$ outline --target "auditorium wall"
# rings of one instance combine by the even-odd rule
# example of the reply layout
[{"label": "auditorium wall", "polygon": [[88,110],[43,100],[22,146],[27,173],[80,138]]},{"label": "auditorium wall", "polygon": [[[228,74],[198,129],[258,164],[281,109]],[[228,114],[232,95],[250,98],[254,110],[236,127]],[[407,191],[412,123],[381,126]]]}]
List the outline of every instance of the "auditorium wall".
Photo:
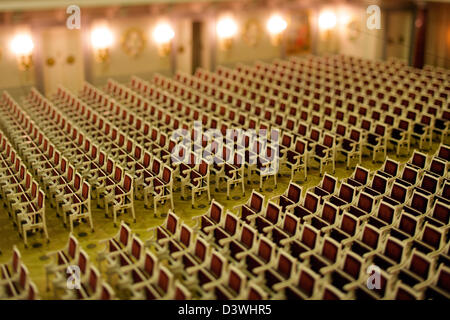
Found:
[{"label": "auditorium wall", "polygon": [[233,18],[236,20],[238,27],[237,33],[233,41],[230,49],[224,50],[221,48],[220,43],[217,43],[216,54],[216,65],[232,65],[238,62],[247,62],[249,63],[256,60],[268,60],[281,57],[281,46],[275,46],[271,43],[271,39],[266,30],[266,22],[270,15],[270,11],[261,10],[237,14],[233,14]]},{"label": "auditorium wall", "polygon": [[425,62],[427,64],[441,67],[450,68],[450,3],[428,3],[428,9],[426,37]]},{"label": "auditorium wall", "polygon": [[[108,63],[104,64],[97,62],[92,54],[88,54],[90,64],[92,72],[89,77],[94,84],[103,84],[110,76],[119,80],[127,80],[129,75],[133,74],[147,78],[154,72],[171,73],[171,55],[163,56],[159,55],[151,33],[156,24],[160,20],[143,17],[136,18],[130,17],[128,18],[117,18],[112,21],[108,21],[108,25],[115,37],[113,44],[110,50],[110,59]],[[141,37],[142,38],[145,44],[141,52],[135,56],[130,55],[124,48],[126,41],[128,50],[140,50]],[[137,34],[140,33],[142,37],[136,36],[128,40],[124,37],[129,30],[137,30]],[[104,24],[102,20],[92,22],[92,26]],[[93,50],[87,50],[91,53]]]}]

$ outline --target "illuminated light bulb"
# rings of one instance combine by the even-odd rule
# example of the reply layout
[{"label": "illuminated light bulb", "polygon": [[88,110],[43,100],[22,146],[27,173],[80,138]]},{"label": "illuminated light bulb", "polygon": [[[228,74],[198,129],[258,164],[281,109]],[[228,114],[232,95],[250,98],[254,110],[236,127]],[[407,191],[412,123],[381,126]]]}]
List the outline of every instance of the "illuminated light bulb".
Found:
[{"label": "illuminated light bulb", "polygon": [[169,24],[165,23],[161,23],[156,26],[153,32],[153,37],[154,41],[158,44],[166,44],[168,43],[174,38],[175,34],[174,30],[172,28]]},{"label": "illuminated light bulb", "polygon": [[337,22],[337,20],[336,16],[333,12],[329,11],[325,11],[321,13],[319,17],[319,28],[323,30],[329,30],[335,27]]},{"label": "illuminated light bulb", "polygon": [[11,49],[14,54],[18,56],[28,56],[32,54],[34,48],[34,44],[32,39],[30,35],[26,34],[21,34],[14,37],[11,42]]},{"label": "illuminated light bulb", "polygon": [[274,15],[272,16],[271,16],[267,23],[267,29],[269,33],[273,35],[277,35],[283,32],[287,27],[287,22],[279,15]]},{"label": "illuminated light bulb", "polygon": [[217,24],[216,29],[219,38],[224,39],[230,39],[236,35],[237,31],[238,28],[236,23],[235,20],[230,17],[226,17],[221,19],[220,19]]},{"label": "illuminated light bulb", "polygon": [[91,42],[94,49],[101,50],[109,49],[113,43],[114,41],[114,37],[112,33],[108,27],[99,27],[95,29],[94,29],[91,34]]}]

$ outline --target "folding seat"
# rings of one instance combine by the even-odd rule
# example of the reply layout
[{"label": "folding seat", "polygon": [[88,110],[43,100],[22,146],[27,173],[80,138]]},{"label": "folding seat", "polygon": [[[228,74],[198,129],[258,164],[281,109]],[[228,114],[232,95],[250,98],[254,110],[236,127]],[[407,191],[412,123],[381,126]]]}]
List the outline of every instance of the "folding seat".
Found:
[{"label": "folding seat", "polygon": [[223,247],[223,244],[230,238],[237,237],[239,231],[241,226],[241,222],[240,222],[238,217],[229,211],[227,211],[224,218],[216,225],[214,225],[204,228],[204,230],[208,235],[204,238],[209,241],[213,242],[219,247]]},{"label": "folding seat", "polygon": [[262,235],[258,239],[256,245],[250,250],[236,254],[236,259],[242,262],[246,270],[256,276],[255,269],[269,265],[273,265],[275,261],[275,244],[267,238]]},{"label": "folding seat", "polygon": [[314,194],[320,197],[320,203],[323,203],[323,198],[327,196],[329,196],[335,193],[338,181],[335,177],[328,174],[325,174],[322,179],[320,184],[310,189]]},{"label": "folding seat", "polygon": [[286,212],[283,217],[283,220],[277,219],[277,221],[271,225],[270,224],[263,228],[262,232],[275,243],[280,246],[284,246],[288,242],[297,236],[299,232],[300,219],[293,215],[288,212]]},{"label": "folding seat", "polygon": [[319,207],[320,203],[320,198],[316,195],[309,191],[306,194],[302,204],[299,203],[293,206],[287,210],[286,211],[291,213],[297,217],[302,221],[306,219],[307,217],[316,213]]},{"label": "folding seat", "polygon": [[431,199],[426,195],[415,190],[414,190],[412,195],[406,204],[403,206],[402,211],[412,215],[416,217],[421,217],[427,212],[429,208],[431,203]]},{"label": "folding seat", "polygon": [[344,211],[344,213],[338,217],[333,225],[326,226],[321,229],[322,233],[329,235],[332,238],[340,242],[345,239],[351,238],[355,235],[359,225],[361,221],[354,216]]},{"label": "folding seat", "polygon": [[336,148],[340,152],[346,156],[346,168],[348,169],[350,165],[350,161],[356,157],[359,159],[357,164],[360,164],[362,160],[362,135],[361,131],[355,128],[351,128],[348,138],[344,137],[343,136]]},{"label": "folding seat", "polygon": [[182,183],[182,195],[181,199],[185,199],[185,188],[187,187],[191,188],[192,194],[192,208],[194,208],[195,198],[195,194],[200,194],[204,191],[206,191],[208,196],[208,201],[211,201],[210,195],[210,191],[209,187],[210,183],[210,166],[205,159],[201,159],[200,164],[193,169],[189,171],[188,176],[189,174],[189,181]]},{"label": "folding seat", "polygon": [[406,146],[408,154],[409,154],[410,146],[411,135],[412,129],[412,125],[410,121],[406,119],[400,118],[398,122],[398,129],[396,126],[395,128],[391,128],[391,134],[388,140],[390,143],[396,145],[396,155],[399,156],[400,152],[400,148]]},{"label": "folding seat", "polygon": [[415,190],[428,196],[434,196],[437,191],[439,183],[439,179],[429,174],[425,173],[422,177],[422,179],[420,183],[416,186]]},{"label": "folding seat", "polygon": [[426,285],[422,286],[423,285],[418,285],[419,289],[423,287],[424,293],[424,299],[450,299],[450,284],[449,286],[450,268],[441,263],[438,268],[434,275],[431,276],[430,281],[426,282]]},{"label": "folding seat", "polygon": [[269,201],[263,213],[259,214],[259,213],[244,217],[246,221],[258,230],[259,232],[264,233],[272,226],[277,224],[281,216],[281,208],[273,202]]},{"label": "folding seat", "polygon": [[253,215],[255,215],[261,213],[264,206],[265,196],[261,194],[254,190],[252,190],[252,193],[249,199],[245,204],[236,206],[232,209],[240,208],[240,218],[243,220],[248,222],[247,217]]},{"label": "folding seat", "polygon": [[[190,242],[190,246],[186,250],[173,252],[171,255],[173,262],[169,261],[170,264],[178,268],[180,267],[182,275],[188,277],[189,275],[189,271],[193,269],[190,267],[202,267],[206,264],[207,260],[206,259],[211,256],[211,246],[201,237],[197,237],[195,240]],[[189,287],[191,286],[187,281],[183,282]]]},{"label": "folding seat", "polygon": [[294,140],[293,136],[289,133],[287,132],[283,132],[281,138],[278,148],[279,148],[279,152],[281,156],[280,159],[280,160],[284,161],[286,158],[287,154],[287,150],[291,149],[293,144]]},{"label": "folding seat", "polygon": [[369,170],[359,165],[356,165],[355,169],[350,177],[344,179],[344,182],[356,188],[357,191],[359,191],[365,187],[369,183],[368,179],[370,174]]},{"label": "folding seat", "polygon": [[399,162],[389,158],[387,158],[384,163],[381,169],[377,170],[376,173],[388,179],[388,184],[391,184],[393,180],[394,181],[398,174],[398,170],[400,166]]},{"label": "folding seat", "polygon": [[358,199],[355,204],[345,205],[340,210],[344,210],[349,213],[361,220],[367,220],[369,217],[373,212],[375,205],[375,201],[374,197],[369,194],[364,192],[365,191],[361,191],[358,196]]},{"label": "folding seat", "polygon": [[385,241],[381,250],[375,251],[370,252],[366,254],[366,260],[368,264],[373,264],[379,267],[383,270],[390,272],[399,267],[397,266],[403,265],[405,260],[407,256],[406,251],[407,251],[406,247],[402,242],[402,241],[392,236],[388,235]]},{"label": "folding seat", "polygon": [[49,243],[49,239],[46,225],[45,208],[45,195],[43,191],[39,190],[37,197],[20,208],[14,208],[20,235],[23,238],[26,249],[28,245],[27,239],[29,231],[36,231],[41,230]]},{"label": "folding seat", "polygon": [[109,254],[106,258],[107,263],[106,272],[110,281],[112,275],[117,274],[124,274],[137,267],[140,262],[145,258],[144,245],[142,241],[134,234],[127,246],[124,250],[116,251],[115,253]]},{"label": "folding seat", "polygon": [[167,268],[163,266],[159,266],[157,273],[149,280],[136,284],[131,287],[131,292],[144,292],[137,296],[138,300],[143,298],[147,300],[165,299],[173,297],[174,291],[174,277],[172,273]]},{"label": "folding seat", "polygon": [[342,259],[340,259],[333,265],[324,267],[321,272],[324,276],[325,280],[341,291],[344,292],[348,292],[352,285],[359,282],[365,271],[361,272],[363,268],[363,259],[351,251],[347,251]]},{"label": "folding seat", "polygon": [[409,166],[404,166],[401,175],[397,178],[395,178],[394,182],[400,184],[404,186],[409,190],[416,186],[416,185],[418,181],[419,171],[413,167]]},{"label": "folding seat", "polygon": [[300,202],[301,197],[302,193],[302,188],[291,180],[287,189],[283,194],[279,196],[275,196],[270,199],[270,201],[274,201],[281,207],[283,212],[284,212]]},{"label": "folding seat", "polygon": [[401,282],[397,282],[392,292],[393,292],[391,296],[388,298],[391,300],[421,300],[423,295],[422,294],[422,293],[412,289],[408,286],[404,284]]},{"label": "folding seat", "polygon": [[71,195],[71,200],[65,199],[62,205],[62,209],[64,221],[65,226],[67,217],[69,218],[70,231],[73,232],[73,226],[74,222],[79,222],[85,220],[85,219],[89,221],[90,226],[92,233],[94,230],[91,212],[91,208],[90,185],[85,181],[82,182],[81,188]]},{"label": "folding seat", "polygon": [[274,180],[274,187],[277,188],[277,176],[279,168],[278,150],[274,147],[269,145],[262,146],[256,149],[258,150],[253,149],[250,151],[249,168],[249,172],[253,171],[259,175],[260,179],[260,191],[262,191],[263,181],[268,178],[272,176]]},{"label": "folding seat", "polygon": [[435,154],[435,158],[436,158],[442,161],[450,161],[450,146],[442,144],[441,143],[438,149]]},{"label": "folding seat", "polygon": [[442,198],[437,198],[434,204],[430,210],[429,210],[424,218],[425,222],[437,227],[447,229],[450,219],[450,205],[448,202],[444,202]]},{"label": "folding seat", "polygon": [[[174,209],[173,198],[173,172],[171,168],[167,166],[164,166],[161,173],[159,177],[155,177],[152,181],[152,185],[151,187],[154,203],[154,213],[156,217],[157,203],[160,202],[165,203],[163,202],[170,200],[172,210]],[[144,197],[145,207],[148,208],[148,199],[149,187],[144,187]]]},{"label": "folding seat", "polygon": [[134,222],[136,222],[134,207],[133,184],[133,177],[126,173],[125,174],[120,182],[120,185],[116,185],[112,190],[112,193],[110,193],[105,196],[106,217],[109,212],[109,206],[112,206],[113,213],[114,225],[116,225],[117,217],[117,212],[121,210],[130,210]]},{"label": "folding seat", "polygon": [[324,197],[324,200],[328,201],[340,208],[340,209],[344,206],[353,202],[355,194],[356,193],[355,188],[343,182],[340,186],[339,192],[337,194],[333,194]]},{"label": "folding seat", "polygon": [[325,133],[323,137],[323,144],[316,143],[314,147],[314,153],[313,158],[320,163],[319,172],[321,177],[323,173],[323,167],[327,165],[331,161],[333,168],[333,173],[335,172],[335,168],[336,146],[336,139],[332,134]]},{"label": "folding seat", "polygon": [[433,133],[439,136],[440,134],[441,138],[441,142],[444,143],[449,133],[450,129],[450,114],[449,110],[445,109],[443,109],[440,114],[440,115],[435,114],[435,119],[434,124]]},{"label": "folding seat", "polygon": [[419,285],[423,286],[427,284],[426,282],[431,278],[432,273],[434,269],[434,260],[432,260],[422,253],[413,248],[410,257],[404,264],[399,266],[392,271],[393,275],[396,276],[399,281],[404,284],[411,288],[417,289]]},{"label": "folding seat", "polygon": [[304,176],[305,182],[307,179],[308,157],[307,144],[309,143],[298,136],[295,141],[294,148],[288,149],[283,151],[282,148],[280,152],[285,159],[285,163],[287,167],[291,169],[291,179],[293,179],[295,172],[299,171],[303,169],[304,171]]},{"label": "folding seat", "polygon": [[320,286],[320,279],[319,275],[312,270],[306,267],[301,267],[297,273],[291,277],[293,278],[286,281],[281,282],[274,285],[274,290],[277,292],[281,292],[281,298],[292,300],[300,300],[313,299],[316,295]]},{"label": "folding seat", "polygon": [[[230,187],[240,183],[242,188],[242,193],[245,197],[245,188],[244,175],[245,163],[244,165],[245,156],[241,153],[235,150],[231,156],[231,159],[223,164],[224,172],[224,177],[227,183],[227,198],[229,201],[230,195]],[[216,182],[216,190],[217,192],[218,182]]]},{"label": "folding seat", "polygon": [[171,210],[169,210],[164,225],[155,227],[148,229],[149,232],[154,232],[153,237],[147,241],[147,244],[151,244],[155,242],[159,242],[165,239],[169,239],[175,236],[180,225],[180,220],[178,216],[174,214]]},{"label": "folding seat", "polygon": [[389,234],[394,237],[402,241],[403,243],[408,244],[415,238],[419,230],[419,225],[420,221],[417,217],[406,212],[402,212],[401,214],[394,224],[389,230]]},{"label": "folding seat", "polygon": [[219,300],[227,300],[236,299],[239,297],[243,296],[246,287],[247,277],[237,268],[233,266],[230,266],[227,276],[220,279],[214,282],[208,283],[203,286],[206,291],[210,291],[214,292],[214,297]]},{"label": "folding seat", "polygon": [[431,160],[429,165],[425,172],[439,179],[439,183],[441,184],[443,180],[447,178],[449,170],[448,171],[450,161],[444,161],[434,156]]},{"label": "folding seat", "polygon": [[372,162],[375,162],[376,157],[379,152],[383,152],[384,156],[383,157],[384,160],[386,158],[387,148],[387,142],[388,132],[387,128],[384,124],[380,123],[376,123],[374,131],[367,133],[366,140],[363,145],[372,152]]},{"label": "folding seat", "polygon": [[413,248],[427,255],[431,256],[435,256],[439,254],[444,248],[445,244],[445,232],[440,228],[433,225],[428,222],[425,222],[419,235],[413,240],[411,244],[411,248]]},{"label": "folding seat", "polygon": [[419,170],[424,170],[426,166],[427,160],[427,155],[416,150],[414,150],[413,154],[406,164],[408,166],[413,167]]},{"label": "folding seat", "polygon": [[432,137],[434,122],[434,118],[428,115],[424,114],[420,115],[420,121],[414,122],[415,119],[416,114],[410,121],[414,121],[411,133],[411,137],[418,140],[420,149],[423,150],[423,144],[427,142],[430,149],[432,145]]},{"label": "folding seat", "polygon": [[253,271],[257,276],[262,277],[264,285],[271,290],[275,291],[274,285],[286,281],[291,280],[293,276],[297,270],[297,264],[295,260],[286,252],[279,250],[277,256],[273,262],[265,265],[254,268]]}]

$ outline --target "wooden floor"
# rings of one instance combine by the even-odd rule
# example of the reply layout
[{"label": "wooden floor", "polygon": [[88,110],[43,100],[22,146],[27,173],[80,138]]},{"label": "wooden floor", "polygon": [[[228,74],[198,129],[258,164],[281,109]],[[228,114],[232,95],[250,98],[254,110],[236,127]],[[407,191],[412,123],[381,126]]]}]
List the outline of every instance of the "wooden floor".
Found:
[{"label": "wooden floor", "polygon": [[[0,205],[0,264],[9,261],[12,253],[12,246],[17,245],[22,254],[23,260],[29,270],[32,279],[38,287],[42,299],[53,299],[52,294],[45,291],[45,271],[44,266],[50,261],[45,259],[45,252],[62,249],[67,243],[69,231],[63,227],[62,218],[57,218],[54,210],[48,206],[46,213],[49,236],[51,241],[47,243],[39,234],[30,236],[29,241],[30,245],[28,249],[24,248],[23,242],[4,208]],[[74,228],[74,232],[83,247],[89,255],[92,262],[96,264],[96,255],[105,248],[99,244],[99,240],[109,238],[117,233],[117,229],[113,225],[112,218],[105,218],[104,209],[96,208],[94,200],[92,204],[95,232],[92,234],[87,224],[82,224]],[[153,208],[145,209],[142,201],[137,200],[135,204],[137,222],[133,223],[129,214],[122,215],[118,218],[127,222],[135,233],[144,241],[152,235],[146,229],[163,223],[165,216],[170,207],[167,203],[164,207],[158,207],[158,213],[155,218]],[[180,200],[180,183],[176,182],[174,187],[175,191],[174,200],[175,207],[174,212],[178,215],[189,225],[193,225],[191,218],[205,213],[208,209],[209,204],[206,195],[202,195],[196,202],[196,208],[192,209],[190,200]],[[231,191],[231,200],[226,200],[226,183],[221,183],[218,193],[214,189],[214,181],[211,186],[211,197],[215,199],[230,210],[235,206],[246,202],[250,195],[253,188],[258,189],[259,183],[255,174],[255,184],[246,184],[246,197],[242,197],[240,186]],[[277,189],[274,189],[273,178],[265,181],[262,193],[266,196],[266,200],[285,191],[290,181],[290,172],[282,167]],[[302,173],[297,174],[293,181],[304,187],[303,194],[309,188],[318,184],[321,180],[317,166],[317,162],[312,161],[313,168],[308,171],[308,180],[304,183]],[[343,156],[339,154],[335,175],[340,179],[350,176],[354,169],[346,170]],[[372,163],[371,159],[364,157],[362,165],[372,170],[380,169],[382,162]],[[409,155],[397,157],[393,151],[388,152],[388,156],[402,162],[406,162],[414,151],[412,146]],[[432,148],[428,153],[433,154],[437,149],[440,143],[434,142]],[[326,170],[331,171],[331,165]]]}]

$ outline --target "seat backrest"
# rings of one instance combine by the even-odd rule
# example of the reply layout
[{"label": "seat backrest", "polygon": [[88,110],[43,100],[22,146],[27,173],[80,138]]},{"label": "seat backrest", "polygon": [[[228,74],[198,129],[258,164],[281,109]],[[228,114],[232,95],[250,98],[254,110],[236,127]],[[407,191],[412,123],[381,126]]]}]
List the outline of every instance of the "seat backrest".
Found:
[{"label": "seat backrest", "polygon": [[450,216],[450,207],[449,205],[444,203],[439,200],[437,200],[434,205],[432,212],[432,217],[442,222],[443,224],[448,225]]},{"label": "seat backrest", "polygon": [[418,222],[416,218],[413,216],[403,211],[399,219],[398,225],[399,229],[408,234],[411,236],[415,235],[416,230]]},{"label": "seat backrest", "polygon": [[423,194],[418,192],[415,189],[411,200],[411,207],[418,211],[422,213],[425,213],[428,207],[429,199],[428,197]]},{"label": "seat backrest", "polygon": [[354,179],[364,185],[367,183],[368,178],[369,174],[369,170],[366,169],[358,165],[355,170],[354,177]]},{"label": "seat backrest", "polygon": [[209,215],[210,218],[217,223],[219,223],[220,222],[223,211],[223,206],[219,203],[213,199],[210,206]]},{"label": "seat backrest", "polygon": [[298,287],[310,298],[313,294],[316,286],[316,278],[313,271],[306,267],[303,267],[300,271],[298,282]]},{"label": "seat backrest", "polygon": [[319,197],[314,194],[310,192],[307,192],[304,201],[304,205],[303,205],[309,212],[314,213],[316,212],[320,201]]},{"label": "seat backrest", "polygon": [[332,262],[336,262],[338,255],[340,247],[339,243],[335,241],[335,240],[328,236],[324,236],[324,240],[323,241],[321,255],[327,259]]},{"label": "seat backrest", "polygon": [[435,249],[438,249],[440,245],[443,235],[439,228],[436,227],[426,222],[423,228],[422,239],[423,242],[429,245]]},{"label": "seat backrest", "polygon": [[378,174],[375,174],[372,181],[372,188],[381,194],[383,194],[385,193],[388,182],[387,179],[382,176]]},{"label": "seat backrest", "polygon": [[422,178],[421,187],[423,189],[433,194],[435,193],[438,186],[438,179],[433,176],[429,174],[425,173]]},{"label": "seat backrest", "polygon": [[269,262],[271,258],[274,251],[275,246],[273,244],[270,240],[264,237],[260,237],[258,249],[258,255],[263,261],[268,262]]},{"label": "seat backrest", "polygon": [[265,214],[265,218],[269,221],[274,224],[277,223],[281,211],[279,206],[278,206],[274,203],[270,201],[269,201],[267,205],[266,211]]},{"label": "seat backrest", "polygon": [[224,227],[225,231],[229,233],[230,235],[234,235],[236,232],[238,224],[238,219],[235,215],[228,211],[226,214],[225,220],[224,223]]},{"label": "seat backrest", "polygon": [[326,201],[323,206],[322,209],[322,214],[321,218],[330,224],[330,225],[334,223],[336,219],[338,212],[338,208],[330,202]]},{"label": "seat backrest", "polygon": [[361,192],[359,196],[358,203],[358,208],[359,208],[368,213],[370,213],[372,210],[372,206],[373,208],[374,201],[373,197],[368,194],[364,192]]},{"label": "seat backrest", "polygon": [[354,235],[357,227],[357,222],[356,218],[349,214],[345,212],[344,213],[342,216],[341,224],[340,229],[350,235]]},{"label": "seat backrest", "polygon": [[255,191],[253,191],[250,200],[250,208],[256,213],[260,212],[262,208],[264,201],[264,196],[260,194]]},{"label": "seat backrest", "polygon": [[420,168],[420,169],[424,169],[426,164],[427,156],[423,153],[420,152],[416,150],[414,150],[414,152],[411,158],[410,163]]},{"label": "seat backrest", "polygon": [[337,182],[337,179],[334,177],[327,174],[325,174],[322,180],[322,185],[321,183],[322,188],[330,194],[334,193]]},{"label": "seat backrest", "polygon": [[355,191],[354,188],[349,185],[345,183],[342,183],[340,187],[339,196],[339,198],[343,200],[348,203],[352,202]]},{"label": "seat backrest", "polygon": [[427,259],[425,255],[413,249],[413,254],[412,252],[409,268],[410,270],[423,279],[427,279],[430,270],[431,264],[431,262]]},{"label": "seat backrest", "polygon": [[175,234],[179,224],[179,217],[175,215],[172,211],[169,211],[167,216],[166,223],[166,229],[173,234]]},{"label": "seat backrest", "polygon": [[347,253],[344,259],[343,270],[345,272],[349,275],[354,279],[358,279],[359,277],[360,272],[362,264],[362,260],[355,254],[351,252],[347,252]]}]

